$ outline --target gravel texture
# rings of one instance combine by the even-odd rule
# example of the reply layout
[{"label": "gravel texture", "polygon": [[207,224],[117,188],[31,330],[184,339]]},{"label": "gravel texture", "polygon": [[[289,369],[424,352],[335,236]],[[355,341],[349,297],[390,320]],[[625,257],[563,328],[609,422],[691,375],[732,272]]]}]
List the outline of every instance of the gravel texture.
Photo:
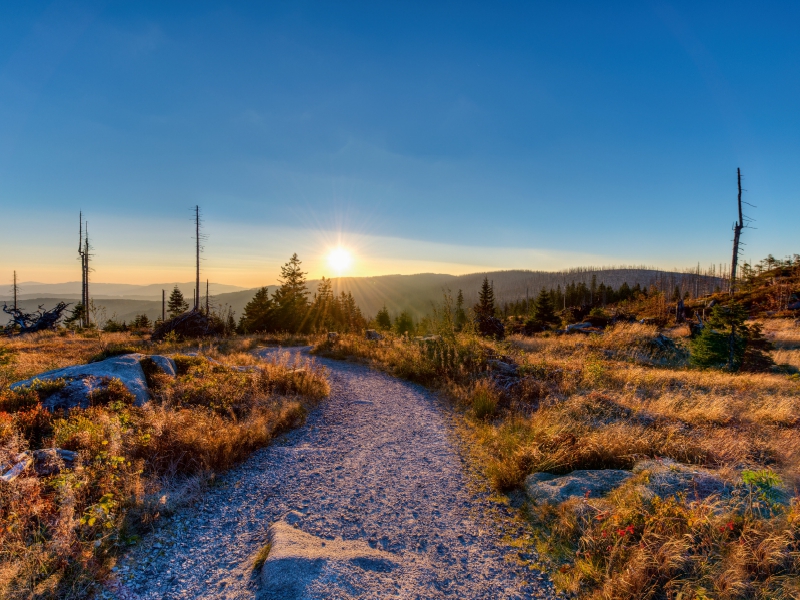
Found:
[{"label": "gravel texture", "polygon": [[[463,458],[449,413],[432,394],[421,387],[353,363],[321,359],[329,373],[332,392],[302,427],[254,454],[240,466],[226,473],[196,504],[176,513],[122,560],[102,596],[117,598],[463,598],[548,598],[554,596],[547,578],[527,565],[535,557],[513,543],[525,530],[513,509],[492,499],[492,494]],[[284,571],[276,557],[292,553],[280,546],[261,572],[252,568],[259,550],[268,543],[272,531],[295,527],[304,544],[320,548],[330,546],[311,567],[287,562]],[[390,560],[358,560],[345,553],[337,561],[334,548],[347,546],[376,551]],[[292,587],[274,587],[261,579],[289,580],[295,568],[314,574]]]}]

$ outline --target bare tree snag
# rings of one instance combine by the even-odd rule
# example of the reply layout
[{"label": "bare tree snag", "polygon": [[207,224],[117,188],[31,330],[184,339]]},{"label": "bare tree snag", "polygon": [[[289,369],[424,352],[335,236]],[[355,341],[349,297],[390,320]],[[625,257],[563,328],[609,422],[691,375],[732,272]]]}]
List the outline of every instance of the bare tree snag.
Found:
[{"label": "bare tree snag", "polygon": [[200,307],[199,295],[200,297],[200,231],[199,206],[196,204],[195,210],[196,232],[196,279],[195,294],[194,309],[196,312]]},{"label": "bare tree snag", "polygon": [[39,310],[33,313],[27,313],[20,309],[9,308],[4,302],[2,311],[11,316],[11,319],[3,330],[6,335],[13,335],[15,328],[19,328],[19,333],[31,333],[55,328],[62,317],[63,312],[69,305],[60,301],[54,308],[46,311],[41,304]]},{"label": "bare tree snag", "polygon": [[[744,226],[743,220],[742,201],[741,170],[737,167],[738,205],[738,221],[733,225],[734,233],[732,259],[730,278],[730,293],[733,298],[735,290],[736,276],[741,233]],[[736,326],[732,321],[729,343],[728,369],[733,370],[734,359],[735,355],[735,348]]]}]

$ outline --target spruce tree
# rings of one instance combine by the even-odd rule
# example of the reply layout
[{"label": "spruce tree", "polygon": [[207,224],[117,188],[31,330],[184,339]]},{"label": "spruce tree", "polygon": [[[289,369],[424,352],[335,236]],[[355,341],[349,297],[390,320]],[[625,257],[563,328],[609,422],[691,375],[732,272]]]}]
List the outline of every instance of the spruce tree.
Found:
[{"label": "spruce tree", "polygon": [[245,333],[260,331],[269,331],[273,329],[273,303],[269,295],[268,287],[261,287],[256,293],[253,298],[247,303],[245,307],[239,323],[239,328],[240,332]]},{"label": "spruce tree", "polygon": [[406,333],[410,334],[414,334],[414,327],[413,320],[409,312],[404,310],[396,318],[394,327],[396,332],[400,335],[402,335]]},{"label": "spruce tree", "polygon": [[333,322],[333,305],[335,300],[332,289],[332,281],[323,276],[313,297],[308,310],[308,328],[316,332],[325,331],[331,331],[335,329]]},{"label": "spruce tree", "polygon": [[77,303],[74,307],[71,314],[64,320],[64,324],[68,327],[77,325],[81,322],[85,322],[85,306],[81,303]]},{"label": "spruce tree", "polygon": [[[768,352],[772,347],[763,335],[759,326],[746,326],[747,311],[740,304],[734,303],[729,306],[718,305],[713,307],[711,314],[707,319],[701,332],[691,343],[690,363],[701,368],[729,368],[734,372],[739,370],[758,371],[765,370],[774,364]],[[733,362],[729,365],[731,342],[733,346]]]},{"label": "spruce tree", "polygon": [[170,318],[176,317],[187,311],[189,307],[177,285],[176,284],[170,295],[167,305],[168,313]]},{"label": "spruce tree", "polygon": [[461,331],[467,322],[467,315],[464,306],[464,299],[462,290],[460,288],[458,291],[454,319],[454,323],[456,331]]},{"label": "spruce tree", "polygon": [[308,310],[309,306],[308,302],[305,275],[301,268],[301,262],[295,252],[286,264],[281,267],[280,287],[273,296],[279,329],[295,333],[307,327]]},{"label": "spruce tree", "polygon": [[390,316],[385,304],[378,312],[375,319],[376,323],[378,329],[385,330],[390,330],[392,325]]},{"label": "spruce tree", "polygon": [[489,283],[488,279],[485,275],[479,294],[479,300],[474,309],[477,317],[483,318],[494,317],[496,311],[495,306],[495,300],[493,290],[493,286]]},{"label": "spruce tree", "polygon": [[534,320],[539,327],[546,327],[549,325],[557,324],[559,320],[555,313],[555,308],[550,294],[543,286],[534,302]]},{"label": "spruce tree", "polygon": [[135,329],[146,329],[150,327],[152,323],[151,322],[147,315],[143,313],[143,314],[136,316],[132,322],[131,327]]}]

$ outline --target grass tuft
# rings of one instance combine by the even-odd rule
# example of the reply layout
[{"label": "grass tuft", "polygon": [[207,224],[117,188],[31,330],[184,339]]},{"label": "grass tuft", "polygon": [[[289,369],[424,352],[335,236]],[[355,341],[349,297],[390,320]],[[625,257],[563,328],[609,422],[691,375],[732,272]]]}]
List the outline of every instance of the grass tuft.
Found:
[{"label": "grass tuft", "polygon": [[253,564],[253,570],[257,571],[261,569],[266,561],[272,548],[272,543],[267,543],[256,553]]}]

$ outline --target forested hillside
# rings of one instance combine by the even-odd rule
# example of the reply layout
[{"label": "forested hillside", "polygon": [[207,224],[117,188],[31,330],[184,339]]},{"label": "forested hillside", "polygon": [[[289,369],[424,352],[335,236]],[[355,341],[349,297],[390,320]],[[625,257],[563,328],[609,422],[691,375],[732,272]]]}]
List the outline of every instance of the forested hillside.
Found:
[{"label": "forested hillside", "polygon": [[[498,306],[535,296],[542,287],[573,292],[565,298],[567,305],[589,303],[603,284],[617,290],[626,283],[631,289],[638,285],[645,289],[654,285],[660,290],[673,290],[678,285],[682,294],[689,290],[691,296],[704,295],[713,292],[723,281],[716,269],[706,269],[702,274],[628,267],[624,268],[582,268],[558,272],[515,270],[468,274],[459,276],[428,273],[409,275],[391,275],[371,277],[345,277],[331,279],[333,294],[351,293],[362,313],[373,318],[384,305],[393,316],[407,310],[415,319],[430,313],[432,303],[441,302],[443,290],[448,289],[455,295],[461,288],[467,307],[477,302],[479,288],[485,275],[493,283],[495,296]],[[145,314],[153,321],[161,316],[161,301],[141,299],[142,288],[154,286],[131,286],[132,297],[110,298],[96,297],[95,303],[99,310],[98,318],[130,322],[138,315]],[[222,309],[231,308],[238,319],[243,313],[245,305],[253,298],[257,288],[218,294],[212,286],[211,304]],[[42,304],[47,308],[61,301],[74,304],[77,300],[70,294],[25,298],[21,305],[30,311]],[[306,285],[312,300],[321,280],[309,280]],[[191,299],[193,290],[190,284],[178,284],[184,295]],[[279,286],[269,285],[267,290],[272,294]],[[216,290],[225,289],[223,285],[216,284]],[[96,289],[103,289],[101,284],[94,284]]]}]

